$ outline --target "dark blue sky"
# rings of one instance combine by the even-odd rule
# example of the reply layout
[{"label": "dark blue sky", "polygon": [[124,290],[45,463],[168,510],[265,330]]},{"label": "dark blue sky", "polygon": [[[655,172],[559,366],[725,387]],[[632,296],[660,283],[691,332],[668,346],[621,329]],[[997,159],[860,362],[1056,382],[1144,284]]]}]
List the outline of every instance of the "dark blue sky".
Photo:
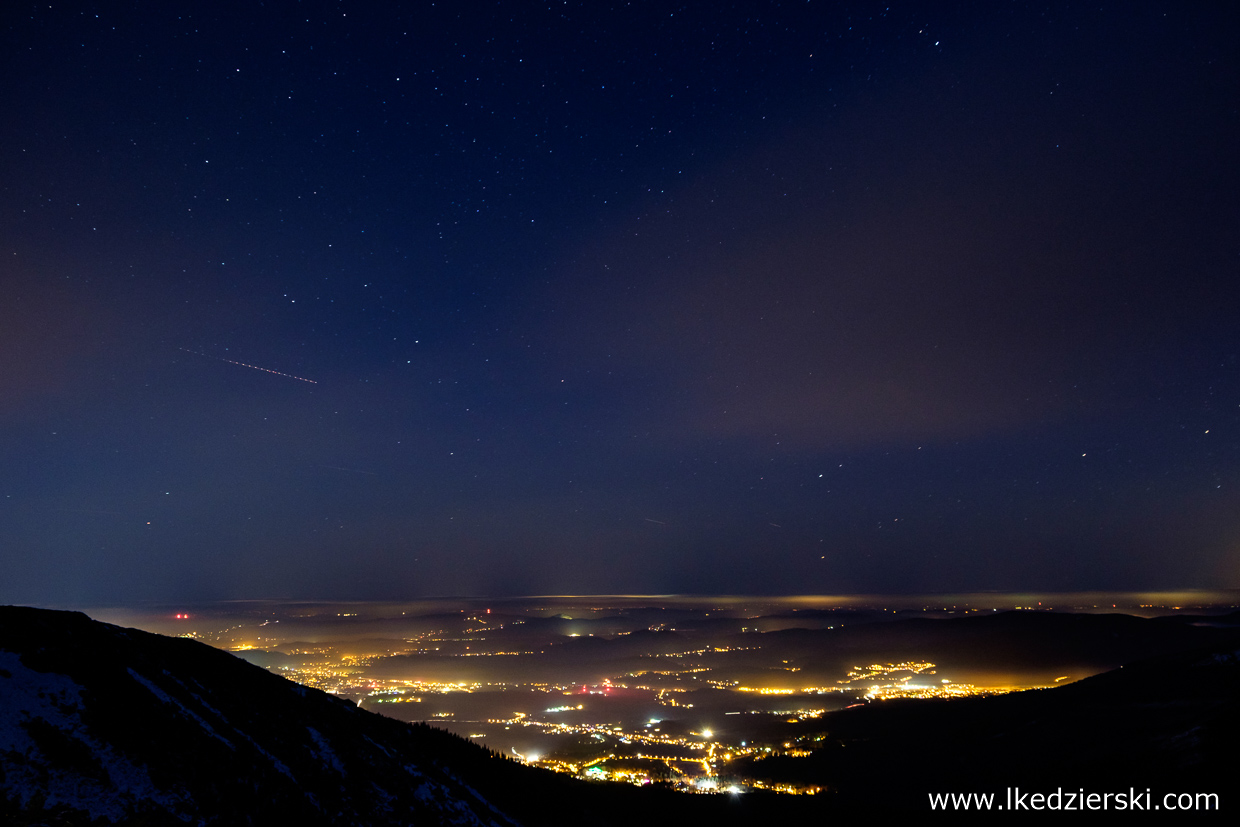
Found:
[{"label": "dark blue sky", "polygon": [[442,594],[637,592],[821,593],[1001,589],[1240,587],[1240,209],[1237,14],[1225,4],[945,4],[109,3],[6,3],[0,45],[0,602],[83,603],[252,597],[395,598]]}]

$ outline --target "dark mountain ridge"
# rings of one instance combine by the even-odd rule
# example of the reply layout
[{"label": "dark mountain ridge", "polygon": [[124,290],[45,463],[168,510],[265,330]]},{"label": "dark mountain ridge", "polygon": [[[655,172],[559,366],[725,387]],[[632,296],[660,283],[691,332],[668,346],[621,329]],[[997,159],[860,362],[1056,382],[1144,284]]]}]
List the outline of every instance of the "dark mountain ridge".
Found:
[{"label": "dark mountain ridge", "polygon": [[[1227,623],[1232,617],[1212,618],[1208,625],[1188,616],[1143,618],[1120,614],[1079,614],[1033,611],[1009,611],[943,619],[917,618],[841,626],[834,629],[785,629],[761,634],[761,651],[800,664],[808,660],[837,667],[881,653],[887,660],[924,659],[977,669],[1030,670],[1076,664],[1087,666],[1091,672],[1102,672],[1137,660],[1225,642],[1234,638],[1236,627]],[[741,646],[749,639],[739,636],[728,641]]]},{"label": "dark mountain ridge", "polygon": [[[5,688],[0,746],[4,753],[0,782],[9,821],[44,811],[74,822],[97,818],[150,823],[450,824],[509,824],[513,822],[470,789],[439,759],[445,750],[443,733],[410,727],[365,713],[349,702],[292,683],[203,644],[97,623],[82,614],[3,606],[0,610],[0,680]],[[15,705],[24,716],[14,722]]]},{"label": "dark mountain ridge", "polygon": [[1066,686],[994,696],[943,700],[897,700],[880,702],[827,714],[822,722],[829,734],[826,744],[806,757],[784,757],[738,764],[734,771],[773,781],[823,785],[838,808],[857,811],[880,799],[883,809],[926,812],[928,793],[981,791],[1000,792],[1013,785],[1045,792],[1059,788],[1100,792],[1150,789],[1156,792],[1218,793],[1224,809],[1232,809],[1234,781],[1240,764],[1240,630],[1231,629],[1228,637],[1211,645],[1144,659]]}]

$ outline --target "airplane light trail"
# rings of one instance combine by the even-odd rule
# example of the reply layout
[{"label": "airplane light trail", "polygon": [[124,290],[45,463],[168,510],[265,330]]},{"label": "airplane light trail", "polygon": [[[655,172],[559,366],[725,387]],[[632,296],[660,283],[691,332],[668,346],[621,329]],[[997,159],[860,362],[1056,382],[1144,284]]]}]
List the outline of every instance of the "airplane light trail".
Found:
[{"label": "airplane light trail", "polygon": [[199,352],[190,350],[185,348],[177,348],[180,350],[209,358],[216,359],[220,361],[261,371],[317,385],[316,381],[269,369],[257,366]]}]

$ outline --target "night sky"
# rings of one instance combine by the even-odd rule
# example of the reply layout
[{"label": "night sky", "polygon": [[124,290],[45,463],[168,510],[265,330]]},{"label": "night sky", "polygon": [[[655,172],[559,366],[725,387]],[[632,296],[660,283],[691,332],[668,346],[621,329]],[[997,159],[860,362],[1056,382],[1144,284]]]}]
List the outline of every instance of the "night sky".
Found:
[{"label": "night sky", "polygon": [[1240,587],[1240,15],[1231,4],[431,3],[50,2],[5,2],[0,36],[0,602],[77,604],[258,598],[372,599],[540,593],[812,593]]}]

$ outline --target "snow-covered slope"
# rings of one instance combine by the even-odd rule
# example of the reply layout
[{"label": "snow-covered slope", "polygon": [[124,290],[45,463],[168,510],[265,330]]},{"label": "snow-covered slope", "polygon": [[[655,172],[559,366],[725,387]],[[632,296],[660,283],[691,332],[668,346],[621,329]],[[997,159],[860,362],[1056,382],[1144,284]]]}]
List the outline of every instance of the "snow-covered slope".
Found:
[{"label": "snow-covered slope", "polygon": [[[491,759],[473,746],[443,732],[407,725],[365,712],[348,702],[296,685],[206,645],[98,623],[79,613],[0,606],[0,822],[35,823],[35,819],[54,818],[57,823],[463,825],[514,823],[476,794],[465,780]],[[452,763],[465,755],[469,773]]]}]

